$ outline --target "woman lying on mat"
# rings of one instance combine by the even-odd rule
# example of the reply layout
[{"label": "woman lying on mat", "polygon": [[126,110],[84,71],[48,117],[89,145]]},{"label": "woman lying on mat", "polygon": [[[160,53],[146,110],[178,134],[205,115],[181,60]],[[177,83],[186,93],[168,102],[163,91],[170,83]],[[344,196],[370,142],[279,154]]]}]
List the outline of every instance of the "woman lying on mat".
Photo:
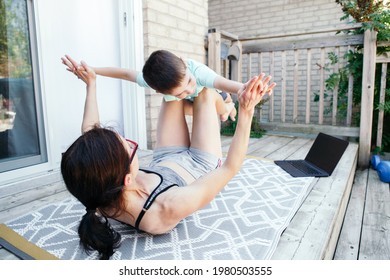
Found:
[{"label": "woman lying on mat", "polygon": [[218,97],[216,91],[203,90],[193,102],[193,120],[192,137],[190,138],[183,107],[184,102],[162,102],[158,123],[157,140],[152,161],[148,167],[140,168],[136,152],[138,145],[133,141],[124,138],[114,131],[99,126],[99,117],[96,96],[96,73],[83,61],[73,72],[86,83],[86,97],[82,127],[82,135],[64,152],[61,163],[61,172],[67,188],[86,208],[87,212],[82,218],[78,230],[81,242],[87,252],[98,250],[101,259],[108,259],[120,245],[120,235],[110,225],[107,218],[112,218],[152,234],[162,234],[172,229],[183,219],[208,204],[240,169],[246,154],[254,109],[264,95],[274,87],[274,83],[269,85],[270,77],[264,78],[264,74],[252,78],[238,91],[239,110],[237,127],[225,161],[220,167],[222,153],[220,138],[219,121],[215,104]]}]

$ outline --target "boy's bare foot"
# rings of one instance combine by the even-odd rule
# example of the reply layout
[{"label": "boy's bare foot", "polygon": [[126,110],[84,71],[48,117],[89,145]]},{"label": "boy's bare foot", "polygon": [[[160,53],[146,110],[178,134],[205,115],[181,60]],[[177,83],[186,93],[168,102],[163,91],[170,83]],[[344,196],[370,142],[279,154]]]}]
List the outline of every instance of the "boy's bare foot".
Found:
[{"label": "boy's bare foot", "polygon": [[[232,121],[235,121],[236,119],[237,111],[235,107],[236,106],[234,106],[230,113],[229,116]],[[234,105],[234,102],[232,102],[233,104]]]},{"label": "boy's bare foot", "polygon": [[225,103],[226,111],[224,114],[221,114],[220,118],[222,122],[223,122],[227,121],[229,117],[230,117],[232,121],[235,121],[235,118],[237,114],[237,110],[236,110],[234,102],[230,101],[232,102]]}]

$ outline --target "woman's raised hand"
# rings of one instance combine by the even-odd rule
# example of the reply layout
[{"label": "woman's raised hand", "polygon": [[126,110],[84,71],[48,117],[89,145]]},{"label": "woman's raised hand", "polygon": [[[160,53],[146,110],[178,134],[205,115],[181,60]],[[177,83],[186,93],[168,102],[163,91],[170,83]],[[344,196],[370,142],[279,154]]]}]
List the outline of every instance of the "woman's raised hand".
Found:
[{"label": "woman's raised hand", "polygon": [[91,83],[96,81],[96,74],[94,70],[90,67],[83,61],[81,61],[81,65],[77,68],[76,73],[77,76],[81,79],[88,85],[92,84]]},{"label": "woman's raised hand", "polygon": [[74,72],[76,72],[79,66],[79,64],[68,55],[65,55],[65,56],[61,58],[62,62],[65,66],[67,66],[66,70],[71,72],[75,74],[77,74]]},{"label": "woman's raised hand", "polygon": [[240,110],[247,110],[253,113],[255,107],[261,100],[265,94],[272,94],[272,90],[276,85],[276,83],[268,84],[273,77],[269,76],[265,77],[264,72],[258,76],[255,76],[246,83],[243,86],[238,92],[238,99],[240,107]]},{"label": "woman's raised hand", "polygon": [[76,76],[80,79],[81,79],[88,85],[96,80],[96,74],[92,68],[90,67],[83,61],[79,64],[69,56],[65,54],[65,56],[61,58],[62,62],[65,66],[67,66],[66,70],[73,73]]}]

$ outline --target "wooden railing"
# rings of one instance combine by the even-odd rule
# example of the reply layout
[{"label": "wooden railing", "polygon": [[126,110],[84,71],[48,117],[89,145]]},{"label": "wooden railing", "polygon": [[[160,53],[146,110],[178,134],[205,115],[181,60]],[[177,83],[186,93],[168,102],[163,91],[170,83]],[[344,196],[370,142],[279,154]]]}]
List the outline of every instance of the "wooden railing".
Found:
[{"label": "wooden railing", "polygon": [[[368,31],[363,35],[335,35],[337,30],[325,30],[301,34],[274,35],[270,37],[240,38],[229,33],[210,30],[208,38],[208,63],[211,68],[225,77],[240,81],[246,81],[253,75],[264,72],[273,76],[278,85],[269,99],[257,113],[257,118],[265,130],[283,133],[292,133],[315,134],[321,131],[340,136],[359,138],[359,154],[358,163],[361,168],[368,167],[371,147],[371,137],[375,70],[376,62],[382,63],[382,80],[381,93],[384,99],[387,63],[388,59],[387,55],[376,58],[376,32]],[[349,77],[348,93],[342,102],[347,104],[339,104],[338,85],[334,84],[330,93],[326,86],[326,82],[332,73],[336,73],[346,62],[343,58],[345,53],[355,46],[364,44],[364,59],[361,108],[354,108],[352,99],[353,93],[353,76]],[[383,112],[378,127],[378,139],[382,139],[383,117]],[[353,122],[355,112],[360,112],[360,123]],[[228,46],[227,54],[221,56],[221,46]],[[333,54],[333,58],[337,58],[337,63],[331,64],[329,53]],[[339,105],[343,105],[346,109],[344,114],[340,114]],[[316,94],[317,100],[313,101]]]},{"label": "wooden railing", "polygon": [[[376,63],[382,63],[381,74],[381,79],[380,88],[379,95],[380,93],[379,100],[380,107],[379,111],[378,118],[377,137],[376,144],[377,147],[381,147],[382,145],[383,127],[384,121],[384,111],[383,106],[385,102],[386,86],[387,74],[388,64],[390,61],[390,53],[386,53],[376,57]],[[382,46],[390,46],[390,43],[381,43]]]}]

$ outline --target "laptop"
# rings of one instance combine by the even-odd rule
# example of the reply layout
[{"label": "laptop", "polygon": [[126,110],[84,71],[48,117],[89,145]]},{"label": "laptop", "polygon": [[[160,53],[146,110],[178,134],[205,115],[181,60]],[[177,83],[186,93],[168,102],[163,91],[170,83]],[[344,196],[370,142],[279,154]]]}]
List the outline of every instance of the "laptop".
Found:
[{"label": "laptop", "polygon": [[317,136],[313,144],[304,160],[277,160],[273,162],[279,166],[294,177],[327,177],[331,175],[348,145],[348,141],[343,140],[320,132]]}]

